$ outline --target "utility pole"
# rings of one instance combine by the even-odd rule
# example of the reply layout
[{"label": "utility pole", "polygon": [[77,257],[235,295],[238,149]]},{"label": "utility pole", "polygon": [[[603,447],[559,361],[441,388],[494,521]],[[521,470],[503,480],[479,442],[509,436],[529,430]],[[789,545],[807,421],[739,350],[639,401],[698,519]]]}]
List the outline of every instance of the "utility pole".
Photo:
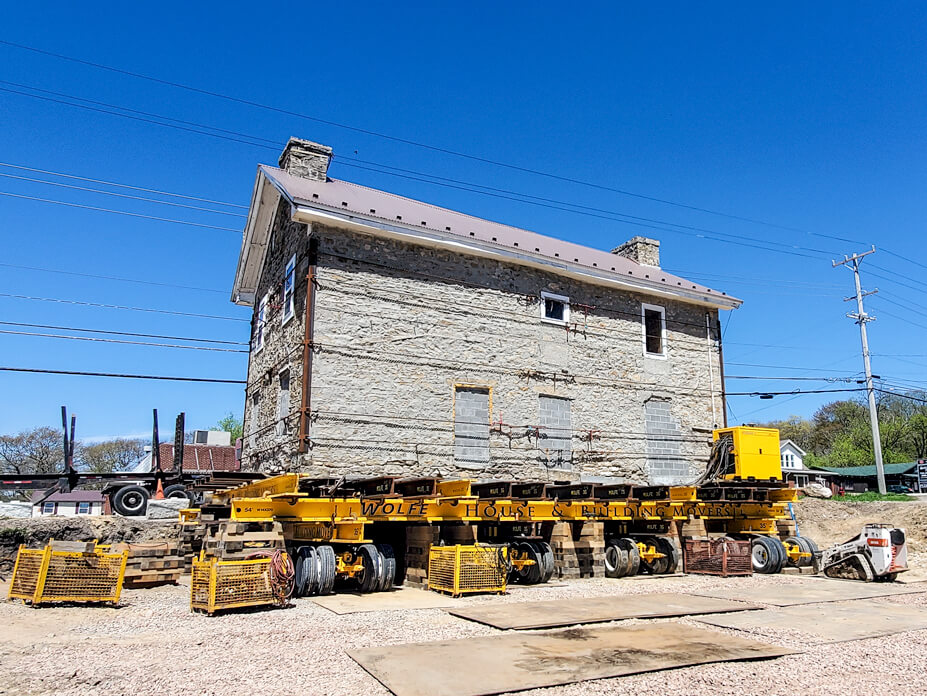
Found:
[{"label": "utility pole", "polygon": [[832,261],[833,267],[845,265],[854,272],[856,294],[843,300],[851,302],[854,298],[857,303],[857,313],[847,313],[846,317],[854,319],[860,327],[860,331],[871,427],[879,493],[886,494],[886,488],[879,425],[873,383],[866,327],[867,323],[876,319],[864,312],[863,297],[878,293],[878,288],[863,294],[861,287],[859,270],[860,262],[864,257],[876,251],[874,245],[870,250],[860,254],[846,255],[842,262]]}]

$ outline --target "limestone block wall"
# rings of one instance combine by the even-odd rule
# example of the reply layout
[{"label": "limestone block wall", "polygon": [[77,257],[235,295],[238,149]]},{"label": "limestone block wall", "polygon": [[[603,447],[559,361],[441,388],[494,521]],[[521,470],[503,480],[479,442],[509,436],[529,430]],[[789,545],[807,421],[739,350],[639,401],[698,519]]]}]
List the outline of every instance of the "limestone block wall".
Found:
[{"label": "limestone block wall", "polygon": [[[308,229],[288,222],[281,208],[258,295],[280,283],[288,258],[297,254],[296,317],[284,326],[268,321],[264,349],[251,355],[245,418],[245,463],[268,471],[299,470],[322,476],[429,475],[555,480],[601,477],[646,482],[682,482],[694,476],[707,459],[709,432],[722,418],[715,310],[587,284],[544,271],[314,225],[310,234],[318,241],[309,452],[299,455],[295,436],[298,413],[283,436],[276,427],[280,371],[289,369],[290,409],[299,409]],[[641,302],[666,309],[666,357],[644,354]],[[570,320],[565,326],[541,322],[541,291],[570,297]]]}]

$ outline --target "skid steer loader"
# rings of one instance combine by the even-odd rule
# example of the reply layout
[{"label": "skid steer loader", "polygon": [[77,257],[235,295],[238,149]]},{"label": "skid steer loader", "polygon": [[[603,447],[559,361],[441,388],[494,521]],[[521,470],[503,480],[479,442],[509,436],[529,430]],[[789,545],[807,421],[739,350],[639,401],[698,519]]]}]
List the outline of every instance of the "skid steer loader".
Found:
[{"label": "skid steer loader", "polygon": [[820,570],[826,577],[862,580],[868,582],[893,582],[899,573],[908,570],[905,530],[886,524],[866,524],[858,536],[823,551],[818,562]]}]

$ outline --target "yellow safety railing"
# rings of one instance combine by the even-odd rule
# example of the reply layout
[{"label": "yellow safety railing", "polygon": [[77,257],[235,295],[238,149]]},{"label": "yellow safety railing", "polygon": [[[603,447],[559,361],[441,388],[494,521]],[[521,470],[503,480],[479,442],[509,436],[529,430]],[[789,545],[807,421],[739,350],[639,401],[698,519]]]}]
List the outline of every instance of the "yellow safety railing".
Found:
[{"label": "yellow safety railing", "polygon": [[128,552],[108,553],[105,547],[96,546],[93,551],[85,552],[53,550],[51,541],[44,549],[27,549],[23,544],[19,548],[7,599],[23,599],[35,606],[51,602],[103,602],[118,603],[122,589]]},{"label": "yellow safety railing", "polygon": [[451,546],[432,546],[429,553],[428,584],[430,589],[448,593],[455,597],[466,593],[487,592],[505,593],[507,586],[508,568],[507,547],[491,545],[455,545]]},{"label": "yellow safety railing", "polygon": [[203,559],[194,559],[191,574],[191,610],[197,610],[212,614],[217,611],[228,609],[275,604],[276,600],[271,579],[271,558],[236,561],[224,561],[211,557]]}]

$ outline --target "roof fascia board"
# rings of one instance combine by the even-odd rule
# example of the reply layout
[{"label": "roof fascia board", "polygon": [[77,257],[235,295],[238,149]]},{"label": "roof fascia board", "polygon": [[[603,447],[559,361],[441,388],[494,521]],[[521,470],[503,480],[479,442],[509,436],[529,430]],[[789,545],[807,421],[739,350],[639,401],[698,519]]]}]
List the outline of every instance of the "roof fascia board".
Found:
[{"label": "roof fascia board", "polygon": [[[279,198],[283,194],[271,179],[259,169],[256,179],[242,242],[240,255],[231,297],[232,302],[240,305],[253,306],[268,244],[268,237]],[[273,185],[267,186],[268,180]]]},{"label": "roof fascia board", "polygon": [[516,252],[507,248],[490,248],[449,237],[430,231],[411,229],[378,221],[374,222],[358,216],[334,213],[301,205],[297,201],[293,214],[293,221],[309,224],[315,222],[344,227],[369,234],[447,249],[462,250],[469,254],[484,257],[502,259],[508,262],[550,271],[553,266],[557,273],[589,283],[628,290],[639,293],[667,298],[718,309],[735,309],[742,303],[730,299],[710,298],[701,293],[672,290],[643,282],[630,282],[596,273],[586,267],[537,259],[528,254]]}]

